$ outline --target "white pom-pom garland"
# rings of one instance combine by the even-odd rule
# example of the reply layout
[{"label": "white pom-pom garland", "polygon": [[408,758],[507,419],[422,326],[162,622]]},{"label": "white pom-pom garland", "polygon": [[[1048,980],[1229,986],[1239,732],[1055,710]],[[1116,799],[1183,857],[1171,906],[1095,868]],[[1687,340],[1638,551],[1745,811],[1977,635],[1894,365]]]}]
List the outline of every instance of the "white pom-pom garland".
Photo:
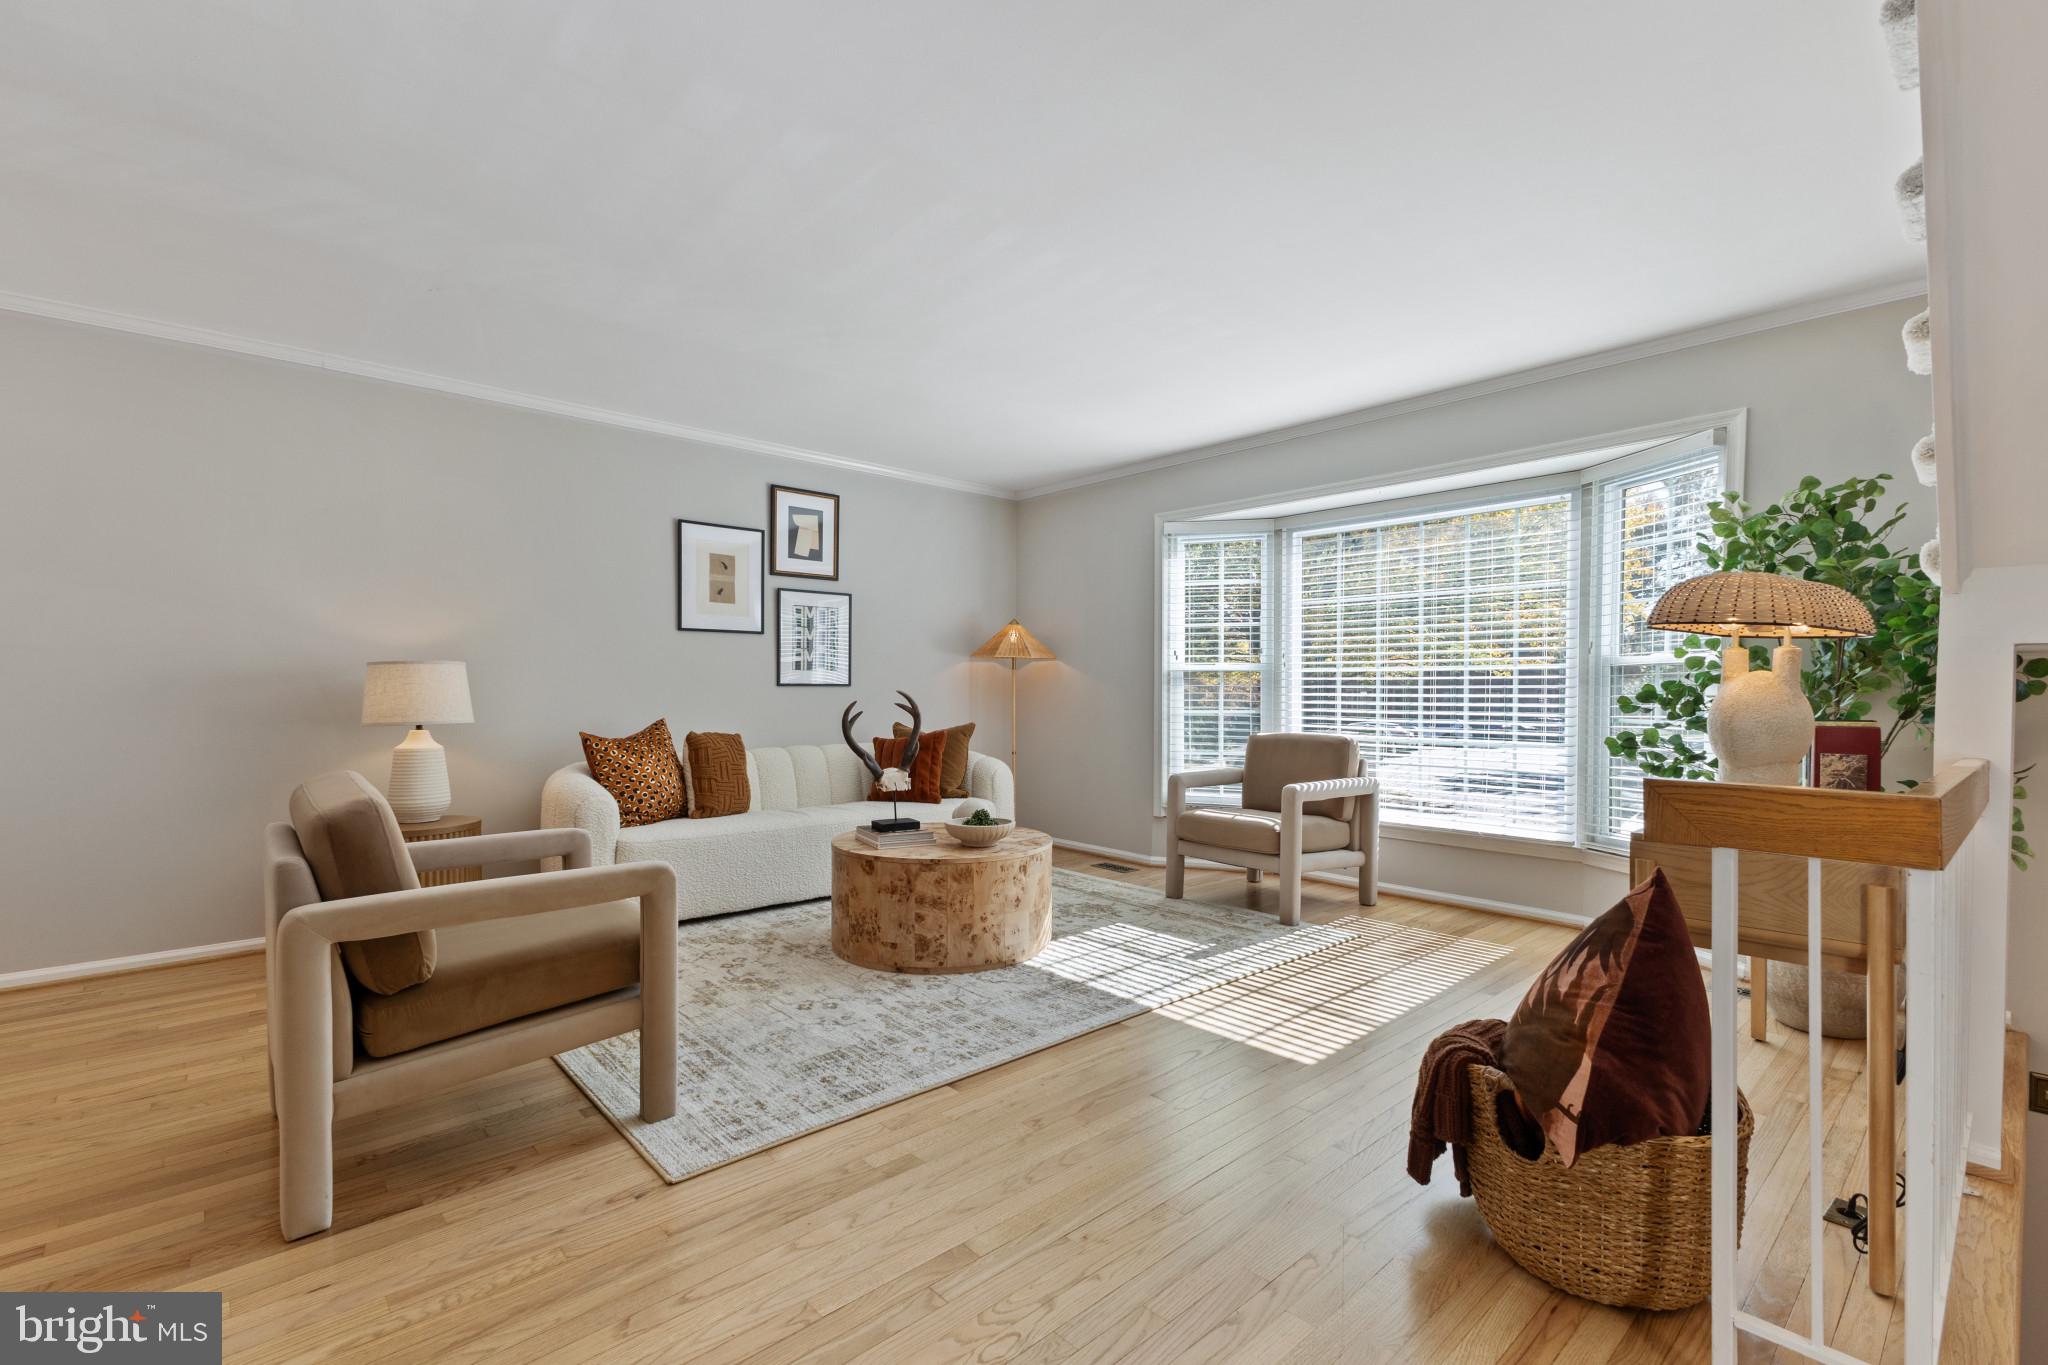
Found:
[{"label": "white pom-pom garland", "polygon": [[1931,430],[1928,435],[1920,439],[1912,449],[1910,457],[1913,470],[1920,484],[1930,487],[1937,485],[1936,446],[1936,436]]},{"label": "white pom-pom garland", "polygon": [[1920,568],[1937,587],[1941,586],[1940,541],[1938,535],[1924,544],[1919,553]]},{"label": "white pom-pom garland", "polygon": [[1918,87],[1920,80],[1916,0],[1883,0],[1880,10],[1880,23],[1884,33],[1893,74],[1900,89],[1911,90]]},{"label": "white pom-pom garland", "polygon": [[1902,339],[1905,350],[1907,366],[1912,373],[1925,376],[1932,373],[1933,365],[1930,314],[1924,309],[1907,321],[1902,330]]},{"label": "white pom-pom garland", "polygon": [[1917,161],[1898,177],[1895,188],[1903,232],[1909,241],[1924,242],[1927,236],[1924,184],[1924,161]]}]

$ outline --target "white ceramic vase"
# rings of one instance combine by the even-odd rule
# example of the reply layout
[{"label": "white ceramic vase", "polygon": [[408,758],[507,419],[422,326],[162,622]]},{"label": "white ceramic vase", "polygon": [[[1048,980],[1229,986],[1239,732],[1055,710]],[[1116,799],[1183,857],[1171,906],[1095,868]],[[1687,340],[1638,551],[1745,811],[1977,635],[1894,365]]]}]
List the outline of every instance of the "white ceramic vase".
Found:
[{"label": "white ceramic vase", "polygon": [[1708,714],[1708,735],[1718,761],[1718,781],[1798,786],[1804,759],[1814,740],[1815,722],[1802,682],[1803,650],[1788,643],[1773,651],[1773,669],[1766,673],[1750,672],[1748,651],[1737,641],[1731,641],[1722,652],[1722,682]]},{"label": "white ceramic vase", "polygon": [[404,741],[393,749],[388,798],[395,816],[402,824],[436,820],[448,811],[452,801],[445,751],[423,725],[408,731]]}]

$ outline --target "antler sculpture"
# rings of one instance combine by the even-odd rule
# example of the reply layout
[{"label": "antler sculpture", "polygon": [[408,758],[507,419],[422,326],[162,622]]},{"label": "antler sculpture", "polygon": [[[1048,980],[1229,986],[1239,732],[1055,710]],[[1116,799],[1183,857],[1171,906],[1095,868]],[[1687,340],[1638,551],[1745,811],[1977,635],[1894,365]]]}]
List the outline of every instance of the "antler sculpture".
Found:
[{"label": "antler sculpture", "polygon": [[[863,714],[855,709],[857,702],[850,702],[842,715],[842,733],[846,743],[861,761],[876,782],[881,780],[884,769],[868,749],[864,748],[856,739],[853,727]],[[911,730],[899,766],[906,774],[910,771],[919,751],[921,735],[921,713],[913,698],[899,690],[903,701],[897,704],[899,709],[905,710],[911,718]]]}]

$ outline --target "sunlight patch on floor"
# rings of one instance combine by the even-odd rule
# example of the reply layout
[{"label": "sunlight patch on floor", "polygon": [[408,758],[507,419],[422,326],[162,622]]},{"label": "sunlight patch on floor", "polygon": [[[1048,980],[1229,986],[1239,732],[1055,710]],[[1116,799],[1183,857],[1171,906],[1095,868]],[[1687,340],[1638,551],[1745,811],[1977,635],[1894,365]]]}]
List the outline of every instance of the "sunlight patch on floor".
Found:
[{"label": "sunlight patch on floor", "polygon": [[1028,966],[1137,1003],[1155,1006],[1223,983],[1246,972],[1261,972],[1305,955],[1347,942],[1350,933],[1331,925],[1306,925],[1300,931],[1220,952],[1204,941],[1119,922],[1055,938]]},{"label": "sunlight patch on floor", "polygon": [[1320,927],[1341,931],[1344,938],[1333,946],[1161,1007],[1160,1014],[1306,1065],[1321,1061],[1513,952],[1509,946],[1354,917]]}]

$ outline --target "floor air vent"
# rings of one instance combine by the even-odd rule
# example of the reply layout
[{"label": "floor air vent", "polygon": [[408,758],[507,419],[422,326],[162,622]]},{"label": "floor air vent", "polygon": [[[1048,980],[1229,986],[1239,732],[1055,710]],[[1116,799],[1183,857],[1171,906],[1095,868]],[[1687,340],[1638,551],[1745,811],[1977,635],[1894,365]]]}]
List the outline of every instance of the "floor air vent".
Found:
[{"label": "floor air vent", "polygon": [[1091,865],[1095,868],[1122,874],[1126,874],[1140,871],[1137,867],[1110,861],[1100,861]]}]

